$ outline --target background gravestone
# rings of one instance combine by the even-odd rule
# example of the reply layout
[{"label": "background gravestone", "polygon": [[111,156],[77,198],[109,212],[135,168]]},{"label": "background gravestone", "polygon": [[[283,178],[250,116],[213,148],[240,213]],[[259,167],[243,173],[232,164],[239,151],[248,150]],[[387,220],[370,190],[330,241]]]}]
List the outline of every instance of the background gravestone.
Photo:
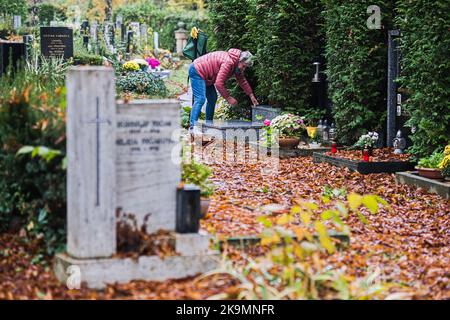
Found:
[{"label": "background gravestone", "polygon": [[64,59],[68,59],[73,57],[73,30],[69,28],[65,27],[41,27],[40,30],[41,47],[41,51],[42,55],[48,58],[64,57]]},{"label": "background gravestone", "polygon": [[17,42],[0,42],[0,76],[4,74],[8,69],[8,67],[12,64],[13,71],[17,68],[20,61],[24,62],[26,51],[25,44]]},{"label": "background gravestone", "polygon": [[142,100],[125,104],[118,104],[116,141],[117,159],[116,165],[117,175],[117,206],[121,212],[134,215],[140,226],[144,221],[145,217],[149,216],[147,223],[147,232],[152,233],[161,229],[175,231],[176,190],[181,178],[180,165],[172,162],[172,152],[178,143],[172,136],[174,131],[180,128],[179,105],[178,100]]}]

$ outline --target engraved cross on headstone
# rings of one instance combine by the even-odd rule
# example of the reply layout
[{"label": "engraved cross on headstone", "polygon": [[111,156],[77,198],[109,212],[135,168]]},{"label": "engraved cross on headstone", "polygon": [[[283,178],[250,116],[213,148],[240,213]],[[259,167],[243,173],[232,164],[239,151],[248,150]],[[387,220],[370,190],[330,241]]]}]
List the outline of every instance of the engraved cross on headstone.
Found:
[{"label": "engraved cross on headstone", "polygon": [[86,122],[89,124],[96,124],[96,206],[100,206],[100,146],[100,125],[104,123],[111,125],[111,123],[109,119],[102,119],[100,118],[99,105],[99,97],[96,97],[96,118],[93,120]]}]

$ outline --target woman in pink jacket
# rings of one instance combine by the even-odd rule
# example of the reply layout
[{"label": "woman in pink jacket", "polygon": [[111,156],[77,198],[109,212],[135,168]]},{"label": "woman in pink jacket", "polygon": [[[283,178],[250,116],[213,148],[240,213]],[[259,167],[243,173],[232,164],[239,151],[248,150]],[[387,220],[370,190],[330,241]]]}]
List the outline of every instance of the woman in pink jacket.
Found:
[{"label": "woman in pink jacket", "polygon": [[252,54],[247,51],[242,51],[238,49],[231,49],[228,51],[218,51],[209,53],[198,58],[190,65],[189,73],[194,99],[194,103],[191,111],[190,122],[190,131],[192,132],[195,124],[198,120],[202,107],[206,101],[206,120],[213,120],[215,106],[217,99],[217,92],[232,105],[237,105],[237,100],[231,96],[225,86],[225,81],[233,75],[235,76],[240,86],[250,98],[254,106],[259,104],[253,93],[252,89],[245,77],[244,72],[246,68],[252,66]]}]

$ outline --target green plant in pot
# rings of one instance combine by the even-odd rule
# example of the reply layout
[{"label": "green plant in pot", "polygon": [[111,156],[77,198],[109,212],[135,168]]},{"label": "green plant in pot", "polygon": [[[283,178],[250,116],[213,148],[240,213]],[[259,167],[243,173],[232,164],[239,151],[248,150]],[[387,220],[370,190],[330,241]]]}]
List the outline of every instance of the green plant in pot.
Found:
[{"label": "green plant in pot", "polygon": [[195,162],[194,159],[190,161],[182,164],[182,181],[186,183],[197,185],[201,190],[201,211],[203,217],[206,216],[210,203],[210,198],[214,192],[214,187],[208,178],[212,175],[212,170],[207,166],[203,164]]},{"label": "green plant in pot", "polygon": [[444,159],[444,152],[435,152],[428,157],[421,158],[418,162],[416,169],[418,170],[418,174],[421,176],[432,179],[441,179],[443,178],[441,170],[439,166]]},{"label": "green plant in pot", "polygon": [[270,123],[270,127],[273,133],[277,134],[279,138],[279,144],[280,148],[285,148],[289,149],[296,148],[299,144],[302,138],[307,138],[307,131],[304,122],[303,118],[299,116],[291,114],[283,114],[273,119]]}]

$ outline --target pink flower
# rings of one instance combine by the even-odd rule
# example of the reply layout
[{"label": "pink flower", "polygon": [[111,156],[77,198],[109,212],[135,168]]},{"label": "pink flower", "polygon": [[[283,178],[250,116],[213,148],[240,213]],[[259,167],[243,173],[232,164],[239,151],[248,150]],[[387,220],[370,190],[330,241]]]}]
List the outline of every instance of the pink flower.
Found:
[{"label": "pink flower", "polygon": [[297,119],[297,123],[301,125],[304,123],[303,119],[299,119],[298,121]]},{"label": "pink flower", "polygon": [[270,126],[271,125],[271,121],[269,119],[265,119],[263,123],[265,126]]},{"label": "pink flower", "polygon": [[160,65],[160,61],[154,58],[147,58],[146,60],[152,69],[154,69]]}]

